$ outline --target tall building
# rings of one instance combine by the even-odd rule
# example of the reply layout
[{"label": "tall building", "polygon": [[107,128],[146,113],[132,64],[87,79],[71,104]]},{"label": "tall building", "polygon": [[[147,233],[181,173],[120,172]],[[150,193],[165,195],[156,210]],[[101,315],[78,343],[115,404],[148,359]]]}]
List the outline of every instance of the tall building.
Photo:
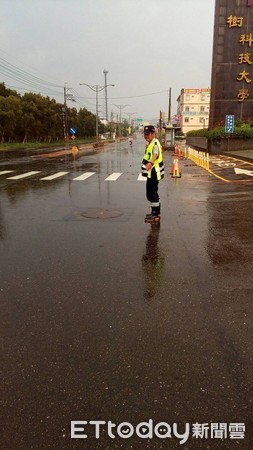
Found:
[{"label": "tall building", "polygon": [[234,115],[235,120],[239,119],[245,122],[253,120],[253,11],[253,0],[216,0],[215,7],[212,72],[211,89],[210,118],[209,127],[213,128],[218,125],[224,125],[226,115]]},{"label": "tall building", "polygon": [[178,125],[181,129],[185,135],[188,131],[201,129],[208,128],[209,124],[210,93],[210,88],[195,89],[191,89],[181,89],[181,93],[177,99],[178,104],[177,111]]}]

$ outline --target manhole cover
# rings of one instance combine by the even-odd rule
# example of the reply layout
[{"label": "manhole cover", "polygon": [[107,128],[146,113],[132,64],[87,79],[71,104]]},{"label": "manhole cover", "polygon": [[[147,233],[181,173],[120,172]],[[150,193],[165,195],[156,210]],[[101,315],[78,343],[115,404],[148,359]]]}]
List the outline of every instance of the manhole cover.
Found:
[{"label": "manhole cover", "polygon": [[99,219],[106,219],[115,218],[119,217],[123,215],[123,212],[119,210],[113,209],[99,209],[91,208],[81,213],[81,217],[82,216],[86,218]]}]

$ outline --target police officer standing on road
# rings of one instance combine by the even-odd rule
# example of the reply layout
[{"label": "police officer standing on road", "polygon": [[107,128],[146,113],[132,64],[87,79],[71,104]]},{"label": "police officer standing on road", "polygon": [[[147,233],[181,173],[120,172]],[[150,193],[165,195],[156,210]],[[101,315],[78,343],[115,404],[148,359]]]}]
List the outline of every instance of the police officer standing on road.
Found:
[{"label": "police officer standing on road", "polygon": [[144,127],[144,137],[147,142],[146,151],[142,163],[142,175],[147,178],[146,187],[146,195],[147,199],[151,204],[151,214],[146,214],[145,222],[150,223],[160,223],[160,218],[161,206],[158,192],[158,188],[159,182],[164,176],[164,167],[162,153],[162,149],[161,145],[159,141],[155,136],[155,127],[152,125],[148,125]]}]

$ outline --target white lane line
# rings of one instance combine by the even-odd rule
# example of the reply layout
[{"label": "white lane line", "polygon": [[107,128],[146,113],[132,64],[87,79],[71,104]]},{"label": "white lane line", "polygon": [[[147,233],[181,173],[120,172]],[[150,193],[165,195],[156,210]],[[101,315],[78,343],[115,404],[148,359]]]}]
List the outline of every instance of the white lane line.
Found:
[{"label": "white lane line", "polygon": [[16,180],[32,176],[33,175],[40,173],[42,171],[33,171],[29,172],[19,175],[11,177],[6,178],[8,179],[11,179]]},{"label": "white lane line", "polygon": [[123,174],[121,173],[113,173],[104,180],[106,181],[115,181]]},{"label": "white lane line", "polygon": [[73,180],[80,181],[85,180],[95,174],[95,172],[87,172],[83,174],[73,179]]},{"label": "white lane line", "polygon": [[146,181],[146,177],[144,177],[143,178],[142,173],[140,173],[137,179],[137,181]]},{"label": "white lane line", "polygon": [[3,171],[0,171],[0,175],[2,175],[13,172],[13,170],[7,170]]},{"label": "white lane line", "polygon": [[52,180],[63,176],[69,173],[70,172],[58,172],[50,176],[45,176],[47,177],[40,178],[40,180]]},{"label": "white lane line", "polygon": [[235,173],[238,174],[244,174],[249,176],[253,176],[253,171],[244,169],[236,168],[234,168]]}]

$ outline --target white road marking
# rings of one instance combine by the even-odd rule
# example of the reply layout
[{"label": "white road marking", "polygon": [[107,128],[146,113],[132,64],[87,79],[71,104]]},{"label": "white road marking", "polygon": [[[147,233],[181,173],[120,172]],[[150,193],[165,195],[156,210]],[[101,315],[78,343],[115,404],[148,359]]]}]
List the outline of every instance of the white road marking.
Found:
[{"label": "white road marking", "polygon": [[236,168],[234,168],[236,174],[244,174],[249,176],[253,176],[253,171],[244,169]]},{"label": "white road marking", "polygon": [[13,170],[7,170],[3,171],[0,171],[0,175],[2,175],[13,172]]},{"label": "white road marking", "polygon": [[[19,180],[30,177],[36,174],[41,173],[41,171],[30,171],[32,172],[27,172],[22,174],[8,177],[5,179]],[[51,175],[46,176],[41,178],[38,179],[40,180],[45,180],[50,181],[64,176],[71,172],[64,171],[60,171],[62,172],[57,172]],[[91,176],[96,174],[96,172],[86,172],[74,178],[73,177],[73,181],[82,181],[86,180],[91,177]],[[124,172],[114,172],[106,178],[105,179],[104,181],[117,181],[123,173]],[[146,181],[146,177],[142,177],[142,173],[139,173],[137,180],[138,181]],[[0,175],[8,174],[15,171],[11,170],[3,170],[5,171],[0,171]]]},{"label": "white road marking", "polygon": [[104,180],[106,181],[115,181],[123,174],[121,173],[113,173]]},{"label": "white road marking", "polygon": [[32,172],[23,173],[25,174],[17,175],[12,177],[8,177],[7,179],[11,179],[16,180],[32,176],[33,175],[40,173],[42,171],[30,171]]},{"label": "white road marking", "polygon": [[58,172],[50,176],[45,176],[47,177],[40,178],[40,180],[51,180],[64,176],[64,175],[70,173],[68,172]]},{"label": "white road marking", "polygon": [[73,179],[73,180],[80,181],[85,180],[95,174],[95,172],[87,172],[83,174]]}]

